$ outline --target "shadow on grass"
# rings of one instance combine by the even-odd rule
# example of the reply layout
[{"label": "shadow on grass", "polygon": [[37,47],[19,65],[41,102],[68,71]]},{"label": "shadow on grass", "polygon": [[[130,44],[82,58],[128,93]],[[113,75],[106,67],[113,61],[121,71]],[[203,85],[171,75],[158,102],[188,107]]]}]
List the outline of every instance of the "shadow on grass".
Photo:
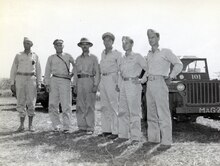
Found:
[{"label": "shadow on grass", "polygon": [[[4,132],[0,133],[0,135],[13,135],[13,137],[2,137],[0,142],[15,141],[25,141],[25,143],[20,144],[16,146],[21,146],[36,147],[41,145],[45,146],[43,153],[50,153],[69,152],[73,154],[75,153],[79,154],[78,158],[74,157],[68,159],[67,163],[79,163],[88,162],[96,164],[99,163],[108,163],[108,165],[132,165],[138,163],[147,163],[153,157],[158,155],[164,152],[160,152],[153,150],[155,146],[145,143],[142,145],[138,144],[137,146],[131,145],[126,142],[121,142],[113,141],[109,139],[93,135],[91,136],[74,132],[69,134],[57,133],[47,131],[43,131],[34,133],[26,132],[22,134],[15,134],[12,132]],[[174,143],[188,142],[209,143],[220,143],[220,134],[218,130],[214,129],[194,123],[176,123],[173,128],[173,137]]]},{"label": "shadow on grass", "polygon": [[5,104],[0,104],[0,106],[16,106],[16,103],[3,103]]},{"label": "shadow on grass", "polygon": [[[124,165],[124,163],[129,161],[131,163],[139,161],[144,161],[148,158],[145,154],[153,147],[149,146],[138,146],[125,156],[127,150],[132,149],[132,145],[127,142],[121,142],[113,141],[109,139],[92,135],[93,136],[89,136],[84,134],[69,133],[71,134],[55,133],[47,131],[35,133],[26,132],[23,134],[13,135],[13,137],[1,138],[1,142],[13,140],[11,141],[26,141],[23,143],[16,146],[23,146],[36,147],[42,145],[47,145],[43,151],[43,153],[69,152],[74,153],[78,153],[80,157],[76,159],[77,158],[71,158],[66,162],[71,163],[75,163],[79,162],[80,163],[84,162],[99,163],[107,163],[111,165]],[[9,132],[8,134],[14,134]],[[3,135],[7,133],[1,133]]]},{"label": "shadow on grass", "polygon": [[2,111],[8,111],[17,112],[16,108],[6,108],[4,109],[0,110]]},{"label": "shadow on grass", "polygon": [[8,131],[6,132],[0,132],[0,136],[7,136],[12,135],[17,133],[14,131]]},{"label": "shadow on grass", "polygon": [[176,142],[180,143],[181,142],[189,142],[208,143],[220,143],[220,132],[216,129],[199,124],[195,123],[190,123],[178,122],[180,123],[175,123],[173,126],[173,139],[174,143]]}]

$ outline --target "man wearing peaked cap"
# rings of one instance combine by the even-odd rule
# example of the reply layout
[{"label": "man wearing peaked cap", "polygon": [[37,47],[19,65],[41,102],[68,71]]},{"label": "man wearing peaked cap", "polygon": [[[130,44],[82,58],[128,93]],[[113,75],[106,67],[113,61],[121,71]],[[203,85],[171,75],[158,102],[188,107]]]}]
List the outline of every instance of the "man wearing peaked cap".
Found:
[{"label": "man wearing peaked cap", "polygon": [[[164,80],[171,80],[177,76],[181,71],[183,66],[180,60],[174,55],[170,49],[163,49],[159,48],[159,41],[160,37],[159,33],[152,29],[148,29],[147,34],[149,43],[152,49],[149,51],[146,59],[148,64],[148,69],[147,74],[148,72],[147,92],[146,97],[147,95],[147,110],[148,132],[148,142],[161,143],[160,147],[156,150],[165,150],[171,147],[172,141],[172,129],[171,116],[169,106],[169,91],[167,86]],[[170,67],[171,63],[174,67],[170,73]]]},{"label": "man wearing peaked cap", "polygon": [[100,64],[101,74],[100,91],[101,103],[101,122],[102,132],[103,133],[98,136],[109,136],[109,138],[114,139],[118,137],[118,100],[119,92],[118,94],[119,88],[119,66],[121,61],[122,55],[120,52],[114,49],[113,48],[114,39],[115,39],[114,35],[108,32],[102,35],[103,43],[105,47],[105,48],[101,54],[101,60]]},{"label": "man wearing peaked cap", "polygon": [[142,83],[146,82],[146,78],[147,72],[145,72],[144,76],[140,79],[139,80],[140,73],[141,75],[142,70],[147,70],[147,64],[143,56],[138,53],[134,53],[132,50],[133,45],[134,41],[130,37],[126,36],[125,35],[122,39],[123,48],[125,52],[125,54],[122,59],[120,66],[120,72],[122,80],[120,88],[119,115],[118,113],[119,131],[119,138],[127,139],[131,139],[133,143],[137,143],[141,138],[141,94],[142,88],[141,83]]},{"label": "man wearing peaked cap", "polygon": [[57,39],[55,40],[54,40],[53,44],[56,45],[60,43],[61,44],[63,44],[65,42],[61,39]]},{"label": "man wearing peaked cap", "polygon": [[114,43],[115,37],[112,33],[108,32],[107,32],[102,35],[102,39],[104,40],[104,38],[108,36],[109,37],[111,38]]},{"label": "man wearing peaked cap", "polygon": [[[70,71],[70,63],[72,66],[74,70],[74,61],[73,57],[69,54],[63,52],[64,44],[63,46],[64,41],[61,39],[57,39],[53,42],[56,53],[48,57],[48,58],[45,71],[45,78],[44,76],[47,91],[49,92],[49,113],[52,124],[53,127],[55,132],[59,132],[63,126],[63,131],[64,133],[68,133],[70,132],[70,128],[71,122],[70,123],[71,107],[71,80],[72,74]],[[63,123],[62,124],[59,115],[59,102],[60,104],[61,102]]]},{"label": "man wearing peaked cap", "polygon": [[81,38],[80,43],[79,41],[78,45],[82,50],[82,54],[76,58],[76,66],[74,72],[74,85],[76,86],[77,94],[77,100],[76,111],[77,123],[79,131],[80,132],[85,132],[88,134],[93,134],[95,125],[95,110],[96,94],[100,80],[100,75],[98,61],[97,57],[89,52],[89,48],[93,45],[87,38]]},{"label": "man wearing peaked cap", "polygon": [[29,131],[34,131],[33,122],[33,118],[35,114],[35,106],[37,94],[37,90],[39,90],[42,81],[41,74],[41,68],[39,59],[38,55],[31,51],[31,47],[33,46],[33,43],[29,38],[25,37],[24,38],[23,42],[24,50],[16,55],[12,66],[10,74],[11,86],[11,91],[16,92],[17,102],[17,108],[16,108],[19,113],[20,121],[20,125],[17,131],[20,132],[24,131],[24,123],[26,115],[27,113],[29,120]]}]

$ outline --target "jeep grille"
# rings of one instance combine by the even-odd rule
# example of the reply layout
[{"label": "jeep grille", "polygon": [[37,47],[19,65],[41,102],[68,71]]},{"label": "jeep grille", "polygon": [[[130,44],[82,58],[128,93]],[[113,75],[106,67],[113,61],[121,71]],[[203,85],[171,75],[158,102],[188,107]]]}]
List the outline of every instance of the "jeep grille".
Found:
[{"label": "jeep grille", "polygon": [[220,82],[218,81],[207,81],[199,82],[191,81],[193,82],[188,82],[186,83],[186,87],[187,105],[215,105],[220,104]]}]

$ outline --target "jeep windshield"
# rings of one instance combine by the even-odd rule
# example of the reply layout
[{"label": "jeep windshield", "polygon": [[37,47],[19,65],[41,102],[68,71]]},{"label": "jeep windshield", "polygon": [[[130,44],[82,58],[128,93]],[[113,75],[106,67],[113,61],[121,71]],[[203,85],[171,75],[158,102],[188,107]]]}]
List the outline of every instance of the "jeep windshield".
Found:
[{"label": "jeep windshield", "polygon": [[183,59],[181,60],[183,64],[183,68],[182,72],[187,73],[206,73],[207,69],[206,71],[206,64],[205,60],[201,59]]}]

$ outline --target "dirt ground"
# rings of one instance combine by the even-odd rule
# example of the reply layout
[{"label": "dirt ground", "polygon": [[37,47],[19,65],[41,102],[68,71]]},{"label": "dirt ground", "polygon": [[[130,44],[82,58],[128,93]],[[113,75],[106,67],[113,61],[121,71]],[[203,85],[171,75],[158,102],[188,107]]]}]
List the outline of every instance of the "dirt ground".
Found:
[{"label": "dirt ground", "polygon": [[[64,166],[68,165],[79,166],[89,166],[93,165],[102,166],[143,166],[220,166],[220,121],[211,120],[201,117],[197,118],[197,123],[177,123],[173,124],[173,145],[169,150],[161,152],[157,151],[156,149],[158,145],[149,145],[146,140],[146,132],[143,128],[143,135],[139,144],[135,145],[131,145],[129,141],[125,142],[118,142],[117,139],[114,141],[96,136],[101,132],[100,123],[100,106],[99,101],[96,106],[96,124],[95,133],[91,136],[80,134],[76,134],[75,131],[77,130],[75,112],[73,112],[71,118],[72,126],[70,134],[55,133],[51,132],[51,124],[48,113],[39,105],[37,105],[35,121],[34,122],[37,131],[33,133],[26,131],[22,133],[16,133],[15,131],[19,125],[18,116],[15,108],[16,106],[16,100],[13,98],[0,98],[0,166],[14,165],[19,166],[39,165],[40,166]],[[25,124],[27,127],[27,122]]]}]

